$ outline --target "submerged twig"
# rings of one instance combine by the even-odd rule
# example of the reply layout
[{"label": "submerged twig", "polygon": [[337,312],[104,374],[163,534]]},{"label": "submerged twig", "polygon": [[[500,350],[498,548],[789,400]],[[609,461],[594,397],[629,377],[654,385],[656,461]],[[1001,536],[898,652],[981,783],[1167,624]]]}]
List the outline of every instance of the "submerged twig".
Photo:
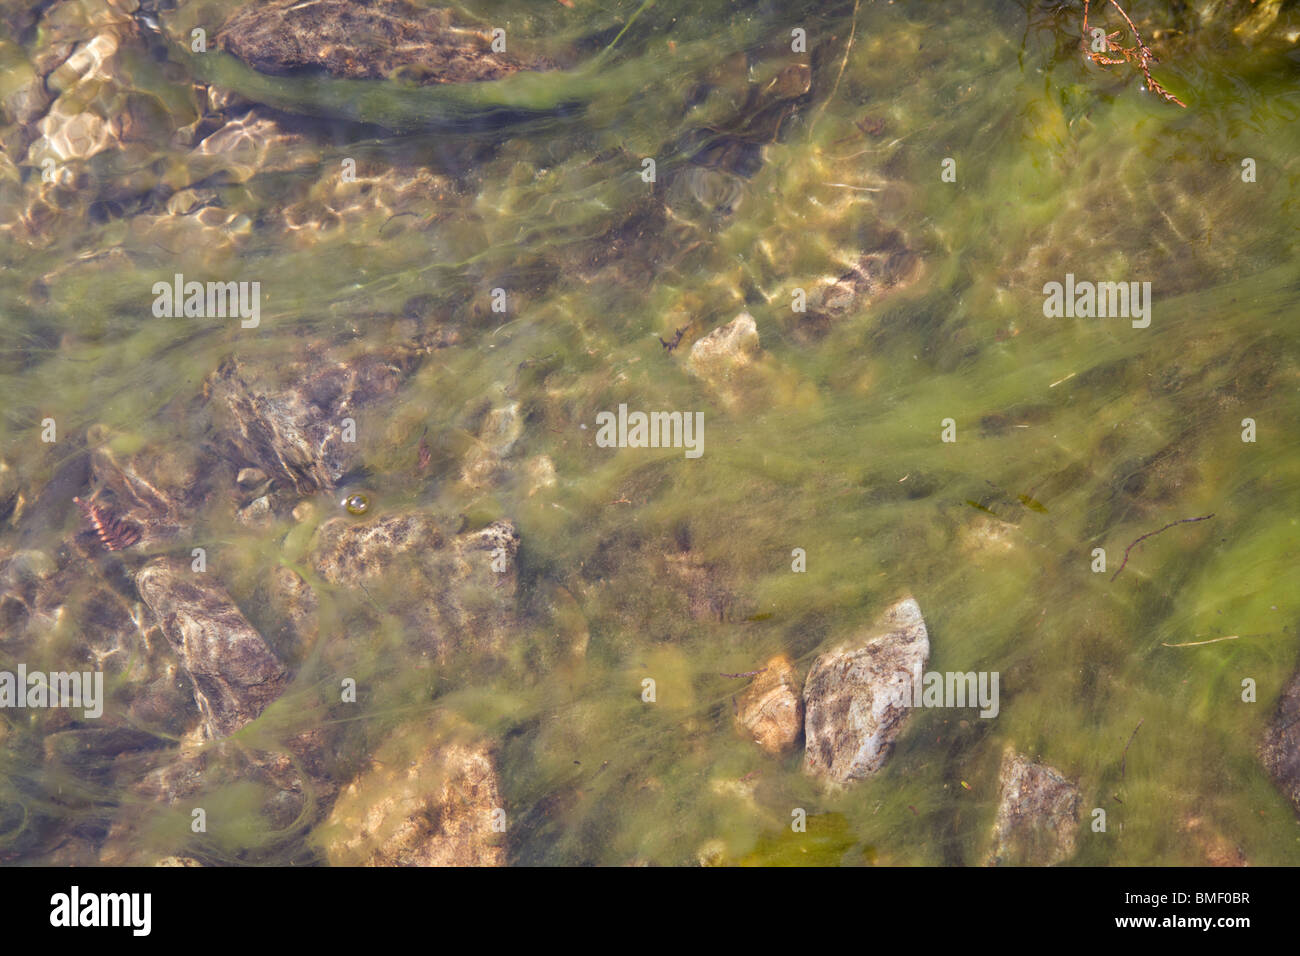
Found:
[{"label": "submerged twig", "polygon": [[851,30],[846,45],[845,51],[835,81],[827,98],[822,104],[810,127],[810,132],[836,94],[852,48],[856,32],[856,21],[861,0],[855,0],[851,23]]},{"label": "submerged twig", "polygon": [[1214,513],[1203,516],[1183,519],[1172,522],[1157,530],[1143,535],[1131,542],[1125,550],[1123,561],[1110,580],[1114,580],[1126,565],[1132,548],[1142,541],[1159,534],[1179,524],[1198,522],[1214,517]]},{"label": "submerged twig", "polygon": [[742,678],[755,676],[767,670],[767,668],[765,667],[753,671],[741,673],[721,673],[718,675],[727,678]]},{"label": "submerged twig", "polygon": [[1126,744],[1122,755],[1121,768],[1121,780],[1125,778],[1127,752],[1138,731],[1144,722],[1144,718],[1141,718],[1131,735]]},{"label": "submerged twig", "polygon": [[1224,636],[1205,641],[1170,644],[1162,641],[1162,646],[1171,647],[1185,647],[1206,645],[1228,640],[1238,639],[1240,635],[1232,635],[1228,636]]},{"label": "submerged twig", "polygon": [[[1161,86],[1150,73],[1149,64],[1159,61],[1142,39],[1132,20],[1116,0],[1108,0],[1125,20],[1133,34],[1137,45],[1131,48],[1120,46],[1116,41],[1120,34],[1120,30],[1106,35],[1104,44],[1106,52],[1097,51],[1088,49],[1088,14],[1091,0],[1084,0],[1082,44],[1089,58],[1099,65],[1113,65],[1128,62],[1134,62],[1144,75],[1148,89],[1184,109],[1187,105]],[[1120,57],[1107,56],[1105,52],[1119,53]]]},{"label": "submerged twig", "polygon": [[431,463],[432,450],[427,440],[427,425],[418,444],[417,453],[417,472],[421,474],[425,472]]}]

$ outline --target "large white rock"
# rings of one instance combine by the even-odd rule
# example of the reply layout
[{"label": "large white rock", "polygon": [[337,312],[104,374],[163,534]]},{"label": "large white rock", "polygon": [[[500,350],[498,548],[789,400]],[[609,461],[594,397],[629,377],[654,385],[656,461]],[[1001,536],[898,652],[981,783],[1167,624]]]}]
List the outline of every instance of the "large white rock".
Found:
[{"label": "large white rock", "polygon": [[912,674],[925,670],[930,648],[926,627],[917,602],[909,596],[892,605],[871,628],[815,660],[804,685],[805,727],[805,772],[834,783],[845,784],[868,776],[881,768],[902,728],[912,702]]}]

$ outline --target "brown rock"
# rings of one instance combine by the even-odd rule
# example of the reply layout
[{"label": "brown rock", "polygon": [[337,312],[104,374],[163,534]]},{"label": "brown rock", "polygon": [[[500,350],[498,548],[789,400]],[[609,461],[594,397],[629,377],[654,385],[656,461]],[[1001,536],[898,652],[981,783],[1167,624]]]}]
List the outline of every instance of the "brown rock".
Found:
[{"label": "brown rock", "polygon": [[1279,789],[1299,812],[1300,810],[1300,670],[1292,676],[1280,699],[1273,719],[1266,731],[1259,751],[1259,755],[1264,768]]},{"label": "brown rock", "polygon": [[217,36],[218,44],[261,72],[279,75],[322,69],[335,76],[364,79],[380,79],[398,74],[423,83],[441,83],[492,80],[545,64],[523,60],[510,53],[493,52],[491,34],[453,27],[449,9],[431,10],[399,0],[314,0],[308,4],[296,0],[258,0],[238,10],[223,26]]},{"label": "brown rock", "polygon": [[787,752],[794,747],[803,731],[804,711],[797,684],[797,676],[792,662],[783,654],[768,660],[765,670],[757,676],[737,702],[737,723],[763,750],[775,755]]},{"label": "brown rock", "polygon": [[345,348],[309,347],[294,359],[244,363],[229,358],[204,383],[218,437],[226,455],[238,464],[259,468],[277,484],[307,496],[321,489],[332,489],[351,464],[357,445],[344,440],[343,423],[365,405],[392,395],[419,362],[422,351],[406,344],[354,354]]},{"label": "brown rock", "polygon": [[165,634],[193,682],[195,699],[204,718],[205,731],[212,738],[228,736],[256,718],[282,691],[288,679],[287,673],[224,589],[205,574],[191,571],[188,562],[158,559],[142,568],[135,579],[140,595],[158,619]]}]

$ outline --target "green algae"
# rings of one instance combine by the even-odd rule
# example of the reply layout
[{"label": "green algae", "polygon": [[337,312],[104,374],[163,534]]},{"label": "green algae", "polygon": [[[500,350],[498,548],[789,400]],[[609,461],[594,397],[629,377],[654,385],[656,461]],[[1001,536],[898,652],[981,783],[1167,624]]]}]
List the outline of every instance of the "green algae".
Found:
[{"label": "green algae", "polygon": [[[1254,750],[1296,662],[1296,372],[1296,94],[1283,58],[1205,41],[1163,64],[1158,76],[1192,105],[1184,112],[1138,91],[1133,77],[1090,69],[1070,47],[1071,16],[1008,30],[1006,4],[958,18],[926,4],[864,5],[840,75],[850,8],[804,19],[825,29],[812,100],[770,144],[729,217],[704,216],[684,202],[656,220],[689,156],[690,131],[725,124],[746,99],[718,63],[749,49],[761,78],[796,17],[758,6],[732,28],[657,35],[672,11],[656,3],[594,68],[454,92],[260,77],[219,52],[191,58],[194,74],[287,109],[408,130],[506,109],[536,111],[520,129],[478,135],[491,146],[466,164],[438,135],[316,143],[319,162],[222,188],[229,209],[264,225],[280,202],[348,157],[416,156],[459,181],[433,219],[398,233],[383,212],[298,247],[266,224],[225,254],[197,246],[166,250],[123,220],[83,221],[44,249],[3,251],[3,453],[35,492],[74,451],[35,439],[47,414],[70,439],[99,421],[162,443],[201,443],[183,409],[229,352],[291,350],[303,336],[345,333],[378,345],[376,312],[401,313],[415,296],[462,330],[462,344],[431,353],[398,397],[355,416],[375,512],[428,507],[477,528],[506,515],[521,527],[521,626],[500,664],[413,668],[384,583],[363,594],[322,582],[306,557],[311,535],[342,495],[323,496],[311,521],[248,529],[214,506],[201,516],[211,567],[269,640],[275,618],[259,588],[269,568],[291,566],[318,594],[326,627],[311,648],[276,647],[295,664],[291,687],[235,744],[261,753],[316,725],[345,728],[332,775],[345,784],[395,730],[421,714],[446,709],[498,737],[516,863],[978,864],[986,861],[1003,746],[1037,756],[1080,783],[1084,807],[1076,865],[1204,863],[1193,834],[1213,830],[1257,865],[1298,862],[1294,812],[1262,773]],[[905,591],[916,595],[931,631],[933,669],[1001,672],[1000,716],[933,709],[914,714],[883,771],[842,794],[819,791],[790,758],[765,758],[731,726],[739,674],[787,652],[801,669]],[[263,812],[274,788],[223,778],[239,761],[217,756],[201,802],[214,825],[197,839],[188,812],[142,808],[141,856],[179,854],[216,862],[319,861],[320,833],[307,808],[273,824]],[[8,726],[0,747],[0,853],[37,860],[69,820],[113,820],[124,785],[100,781],[65,799],[39,748],[49,725]],[[852,309],[819,337],[802,338],[790,293],[832,276],[895,227],[923,260],[921,280]],[[268,289],[261,331],[152,319],[147,292],[157,277],[217,270]],[[729,408],[685,369],[690,343],[747,308],[759,324],[766,388]],[[1041,289],[1066,274],[1152,281],[1156,299],[1149,330],[1118,319],[1045,319]],[[595,414],[618,406],[705,411],[706,453],[594,447]],[[459,480],[486,403],[520,402],[526,424],[502,483],[483,490]],[[54,668],[94,609],[77,604],[48,647],[21,659]],[[1126,545],[1169,522],[1213,512],[1216,518],[1144,541],[1112,582]],[[522,464],[546,455],[557,484],[533,492]],[[366,689],[356,709],[339,703],[340,673]],[[124,251],[125,259],[75,264],[85,249]],[[156,75],[159,100],[179,111],[187,100]],[[691,322],[689,337],[671,354],[656,340]],[[54,550],[66,528],[46,527],[31,545]],[[511,292],[505,317],[487,305],[495,286]],[[659,184],[640,179],[642,157],[659,158]],[[1242,156],[1258,160],[1259,182],[1240,182]],[[434,451],[422,474],[416,446],[425,432]],[[1107,810],[1107,833],[1089,829],[1093,808]],[[1240,440],[1245,417],[1258,421],[1258,442]],[[957,158],[957,183],[939,179],[947,156]],[[793,809],[807,811],[807,833],[790,830]],[[955,419],[957,442],[939,440],[945,418]],[[791,571],[793,548],[807,552],[807,571]],[[165,764],[168,750],[143,755],[140,767]],[[1097,547],[1107,551],[1107,573],[1090,568]],[[199,159],[160,150],[175,169]],[[657,701],[642,700],[644,678],[656,679]],[[711,90],[685,105],[709,69]]]}]

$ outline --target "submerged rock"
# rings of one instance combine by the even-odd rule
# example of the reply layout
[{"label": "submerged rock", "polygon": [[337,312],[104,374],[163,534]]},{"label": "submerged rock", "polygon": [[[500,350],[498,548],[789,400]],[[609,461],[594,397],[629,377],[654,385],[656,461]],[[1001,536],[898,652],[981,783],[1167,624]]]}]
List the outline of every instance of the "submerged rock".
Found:
[{"label": "submerged rock", "polygon": [[881,768],[901,730],[912,700],[912,675],[926,666],[930,649],[927,630],[917,602],[909,596],[892,605],[869,630],[816,659],[806,679],[803,695],[805,710],[805,771],[830,782],[842,785],[868,776]]},{"label": "submerged rock", "polygon": [[999,518],[978,515],[971,518],[959,531],[959,539],[963,550],[972,554],[1001,557],[1013,551],[1020,546],[1023,540],[1019,526]]},{"label": "submerged rock", "polygon": [[20,47],[7,41],[0,41],[0,67],[3,71],[3,78],[0,82],[0,118],[5,124],[14,123],[25,125],[33,122],[43,114],[51,101],[51,95]]},{"label": "submerged rock", "polygon": [[742,403],[747,392],[760,387],[763,380],[759,367],[763,354],[755,321],[748,312],[743,312],[730,322],[717,328],[694,343],[688,356],[688,367],[728,408]]},{"label": "submerged rock", "polygon": [[[691,129],[673,145],[671,152],[689,154],[688,162],[670,174],[666,194],[668,205],[678,214],[694,219],[702,211],[709,228],[717,228],[735,213],[745,199],[749,183],[763,166],[765,145],[778,141],[788,118],[811,99],[812,69],[794,55],[757,65],[752,71],[743,55],[719,66],[719,75],[701,85],[706,98],[713,92],[724,99],[739,98],[733,115],[718,118],[718,124]],[[754,71],[763,77],[759,82],[746,82]]]},{"label": "submerged rock", "polygon": [[326,853],[331,864],[349,866],[501,866],[506,861],[501,833],[493,825],[505,817],[496,768],[496,751],[487,741],[419,743],[411,754],[411,740],[419,741],[424,728],[407,729],[393,736],[377,753],[371,767],[342,791],[328,821]]},{"label": "submerged rock", "polygon": [[216,40],[222,47],[260,72],[283,75],[316,70],[352,79],[381,79],[395,76],[421,83],[457,83],[500,79],[522,70],[547,68],[550,64],[538,59],[527,60],[510,53],[493,51],[491,34],[453,26],[451,10],[421,8],[401,0],[258,0],[241,8],[221,27]]},{"label": "submerged rock", "polygon": [[[192,687],[151,616],[131,594],[129,598],[119,591],[132,589],[130,579],[111,567],[102,569],[70,548],[59,549],[59,564],[43,551],[21,550],[11,554],[0,552],[0,646],[21,658],[54,632],[78,636],[76,642],[67,648],[71,669],[103,671],[105,682],[102,716],[95,721],[95,727],[106,731],[124,725],[133,731],[172,736],[186,733],[197,720]],[[104,739],[122,740],[128,738],[108,736]]]},{"label": "submerged rock", "polygon": [[1206,865],[1216,867],[1241,867],[1248,866],[1249,862],[1240,845],[1234,844],[1212,821],[1190,812],[1180,823],[1180,830],[1188,835]]},{"label": "submerged rock", "polygon": [[874,238],[876,247],[859,255],[854,261],[844,263],[848,270],[839,275],[823,277],[810,293],[807,312],[799,316],[799,333],[806,338],[815,338],[824,333],[835,323],[871,306],[890,291],[911,285],[921,273],[921,256],[911,249],[902,233],[895,230]]},{"label": "submerged rock", "polygon": [[691,618],[697,621],[724,621],[735,600],[730,584],[731,576],[723,565],[708,561],[689,548],[664,554],[661,581],[663,585],[679,591],[685,599],[686,608]]},{"label": "submerged rock", "polygon": [[385,594],[385,611],[402,621],[417,644],[440,660],[459,650],[488,655],[500,653],[515,624],[516,558],[520,538],[511,521],[498,521],[478,531],[448,536],[431,514],[415,511],[385,515],[363,523],[339,517],[322,523],[309,548],[312,565],[325,582]]},{"label": "submerged rock", "polygon": [[1296,671],[1281,696],[1275,714],[1266,731],[1259,750],[1259,755],[1264,768],[1275,784],[1300,813],[1300,671]]},{"label": "submerged rock", "polygon": [[759,338],[755,321],[748,312],[744,312],[728,323],[715,329],[692,345],[689,361],[691,370],[707,380],[713,381],[726,379],[740,369],[750,365],[760,352]]},{"label": "submerged rock", "polygon": [[0,521],[7,521],[14,524],[21,517],[25,500],[20,484],[18,473],[4,459],[0,459]]},{"label": "submerged rock", "polygon": [[554,487],[557,482],[556,469],[553,461],[548,455],[538,455],[526,461],[524,465],[524,475],[526,479],[528,488],[527,495],[531,497],[541,491]]},{"label": "submerged rock", "polygon": [[385,515],[367,523],[357,523],[340,517],[328,520],[319,527],[311,549],[313,566],[328,583],[354,585],[393,572],[403,556],[423,550],[438,550],[444,545],[444,536],[434,516],[421,512],[406,512]]},{"label": "submerged rock", "polygon": [[[157,833],[168,828],[166,821],[189,819],[195,806],[204,806],[201,795],[239,783],[249,798],[258,800],[256,809],[245,809],[244,823],[274,831],[318,821],[339,788],[322,773],[321,751],[336,752],[338,743],[320,730],[297,734],[282,742],[285,750],[260,750],[254,745],[221,740],[204,744],[196,733],[182,738],[179,749],[150,753],[124,753],[117,758],[115,769],[116,782],[130,797],[122,801],[102,845],[98,862],[102,865],[151,865],[159,852]],[[170,831],[181,838],[171,847],[175,850],[209,851],[201,839],[190,845],[183,841],[186,831]]]},{"label": "submerged rock", "polygon": [[466,455],[462,468],[462,479],[470,488],[480,488],[488,486],[502,478],[505,468],[502,459],[508,455],[523,433],[523,422],[519,403],[514,402],[490,410],[484,417],[478,429],[478,440]]},{"label": "submerged rock", "polygon": [[1004,754],[999,775],[1000,800],[993,832],[993,846],[988,865],[1016,865],[1047,866],[1066,861],[1075,854],[1080,798],[1080,789],[1052,767],[1034,762],[1009,747]]},{"label": "submerged rock", "polygon": [[209,379],[205,388],[226,454],[238,465],[258,467],[277,483],[304,495],[333,488],[351,464],[355,443],[345,440],[346,421],[367,404],[393,394],[416,366],[423,351],[417,347],[400,345],[349,355],[319,344],[302,350],[297,361],[278,358],[275,367],[267,368],[226,359]]},{"label": "submerged rock", "polygon": [[266,587],[266,606],[272,623],[267,635],[282,654],[290,654],[290,660],[300,660],[313,647],[321,632],[321,624],[318,599],[313,590],[299,574],[287,566],[279,565],[271,572]]},{"label": "submerged rock", "polygon": [[165,740],[147,732],[127,727],[110,727],[81,728],[56,732],[43,737],[43,745],[47,764],[71,770],[84,779],[94,779],[110,772],[112,758],[122,753],[154,749],[164,745]]},{"label": "submerged rock", "polygon": [[[90,476],[93,493],[82,509],[88,520],[83,535],[99,537],[101,544],[113,550],[150,549],[189,533],[192,513],[203,499],[206,484],[194,459],[174,446],[148,444],[130,453],[114,452],[114,444],[120,441],[129,446],[135,444],[131,436],[120,435],[103,425],[95,425],[87,430],[87,442],[93,449],[90,454]],[[104,531],[115,530],[106,541]]]},{"label": "submerged rock", "polygon": [[803,731],[804,717],[804,705],[799,693],[794,665],[786,655],[780,655],[768,661],[763,672],[757,676],[738,700],[736,718],[737,723],[762,749],[771,754],[778,755],[793,749]]},{"label": "submerged rock", "polygon": [[160,558],[144,566],[135,578],[140,595],[157,617],[164,632],[194,684],[194,696],[204,720],[205,730],[210,738],[227,737],[257,717],[283,690],[289,675],[224,589],[203,574],[191,571],[187,563]]},{"label": "submerged rock", "polygon": [[318,163],[317,146],[305,135],[286,129],[262,108],[254,108],[237,116],[231,117],[198,141],[186,159],[195,182],[212,177],[242,183],[261,175],[298,171]]}]

